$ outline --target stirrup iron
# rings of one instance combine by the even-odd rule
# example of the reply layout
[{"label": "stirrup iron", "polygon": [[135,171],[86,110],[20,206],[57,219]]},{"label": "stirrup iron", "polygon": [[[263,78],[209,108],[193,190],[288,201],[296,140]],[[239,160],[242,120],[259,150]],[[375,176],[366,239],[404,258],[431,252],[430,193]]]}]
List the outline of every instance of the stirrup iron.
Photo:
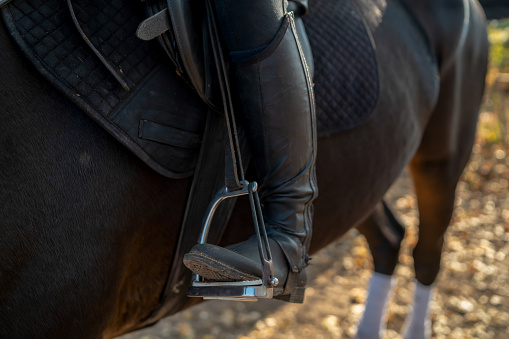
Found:
[{"label": "stirrup iron", "polygon": [[258,247],[263,270],[263,274],[261,279],[244,281],[228,282],[205,281],[202,277],[193,272],[192,284],[188,290],[188,297],[202,297],[206,299],[234,300],[243,301],[256,301],[260,298],[273,298],[273,287],[278,285],[278,279],[274,277],[273,263],[266,231],[261,210],[257,189],[257,183],[244,180],[240,190],[230,191],[224,186],[215,196],[209,205],[202,224],[202,229],[199,239],[199,244],[206,243],[212,219],[219,204],[225,199],[245,195],[249,195],[250,202],[255,231],[258,241]]}]

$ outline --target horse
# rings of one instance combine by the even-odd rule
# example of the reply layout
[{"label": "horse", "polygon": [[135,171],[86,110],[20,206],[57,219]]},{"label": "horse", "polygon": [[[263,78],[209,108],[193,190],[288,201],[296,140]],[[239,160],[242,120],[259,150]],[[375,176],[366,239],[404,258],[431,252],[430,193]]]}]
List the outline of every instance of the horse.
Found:
[{"label": "horse", "polygon": [[[47,82],[27,63],[3,26],[0,30],[1,59],[0,82],[2,123],[0,129],[0,337],[75,338],[111,338],[151,324],[155,310],[159,309],[185,208],[185,197],[191,183],[190,179],[173,180],[157,174],[124,148]],[[320,194],[315,203],[314,229],[310,252],[314,253],[356,226],[366,235],[375,257],[375,272],[391,275],[402,233],[388,212],[384,212],[383,195],[405,167],[409,166],[415,185],[420,215],[419,241],[414,251],[416,279],[424,285],[431,285],[438,274],[443,236],[452,214],[456,183],[470,155],[484,86],[488,47],[484,15],[477,0],[358,0],[358,5],[376,42],[380,81],[380,97],[375,111],[365,123],[350,131],[320,139],[318,143],[317,172]],[[221,243],[240,242],[251,232],[245,225],[248,204],[240,200],[230,219]],[[197,303],[196,299],[189,299],[184,308]]]}]

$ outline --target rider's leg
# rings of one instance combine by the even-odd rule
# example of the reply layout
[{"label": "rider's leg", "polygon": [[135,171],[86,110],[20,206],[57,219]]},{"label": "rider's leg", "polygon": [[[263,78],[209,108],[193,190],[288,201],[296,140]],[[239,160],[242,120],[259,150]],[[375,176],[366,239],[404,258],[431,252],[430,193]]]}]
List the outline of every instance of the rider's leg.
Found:
[{"label": "rider's leg", "polygon": [[[280,280],[279,293],[288,294],[295,292],[306,283],[302,269],[306,266],[308,247],[311,235],[312,203],[317,194],[314,166],[316,151],[316,139],[313,97],[309,73],[291,15],[286,14],[286,0],[241,1],[237,0],[216,0],[216,8],[222,31],[233,61],[243,123],[248,135],[257,177],[264,218],[268,230],[276,277]],[[242,280],[261,276],[257,243],[251,239],[245,242],[231,246],[226,249],[207,244],[196,246],[184,259],[185,264],[193,270],[208,279],[221,280]]]}]

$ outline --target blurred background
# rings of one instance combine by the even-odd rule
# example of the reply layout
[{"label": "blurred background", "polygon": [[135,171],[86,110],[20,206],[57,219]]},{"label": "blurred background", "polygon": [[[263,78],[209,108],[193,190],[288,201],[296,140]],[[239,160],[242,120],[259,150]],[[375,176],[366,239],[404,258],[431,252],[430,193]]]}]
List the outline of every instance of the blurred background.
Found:
[{"label": "blurred background", "polygon": [[[431,308],[433,338],[509,338],[509,198],[508,194],[509,174],[507,153],[509,149],[509,19],[489,23],[489,35],[491,43],[490,60],[485,99],[480,115],[477,138],[470,163],[465,170],[457,190],[456,210],[446,236],[441,272],[436,282],[436,291]],[[372,260],[366,241],[355,229],[346,236],[314,256],[309,272],[312,280],[306,292],[306,299],[304,305],[294,305],[271,300],[254,303],[230,302],[208,302],[163,320],[156,326],[121,337],[125,339],[198,338],[202,339],[231,338],[351,338],[355,335],[356,325],[363,313],[367,287],[373,268]],[[385,338],[401,338],[400,331],[412,300],[414,278],[411,251],[416,242],[418,218],[415,199],[408,176],[405,172],[387,194],[387,199],[406,226],[407,232],[400,255],[400,263],[395,273],[398,282],[388,309],[388,328]]]}]

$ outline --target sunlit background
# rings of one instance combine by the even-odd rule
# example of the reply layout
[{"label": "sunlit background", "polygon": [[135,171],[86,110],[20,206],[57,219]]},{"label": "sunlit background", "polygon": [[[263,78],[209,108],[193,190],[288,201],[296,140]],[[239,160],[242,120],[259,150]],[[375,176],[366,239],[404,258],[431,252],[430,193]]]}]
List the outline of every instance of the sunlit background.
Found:
[{"label": "sunlit background", "polygon": [[[492,43],[485,101],[480,116],[477,139],[471,160],[464,173],[457,191],[456,210],[447,234],[441,273],[436,283],[436,291],[432,307],[433,338],[509,338],[509,198],[508,194],[509,176],[507,152],[509,148],[509,20],[491,22],[489,29],[490,39]],[[305,305],[294,305],[272,301],[253,303],[227,302],[208,302],[164,320],[154,327],[122,337],[126,339],[201,338],[351,338],[355,335],[356,325],[363,311],[366,291],[373,265],[365,240],[354,229],[344,238],[315,256],[310,272],[314,279],[307,290]],[[417,217],[416,203],[408,177],[405,173],[393,187],[387,198],[408,228],[396,274],[398,283],[389,307],[387,338],[401,338],[399,333],[409,309],[413,291],[413,271],[411,249],[416,242]]]}]

